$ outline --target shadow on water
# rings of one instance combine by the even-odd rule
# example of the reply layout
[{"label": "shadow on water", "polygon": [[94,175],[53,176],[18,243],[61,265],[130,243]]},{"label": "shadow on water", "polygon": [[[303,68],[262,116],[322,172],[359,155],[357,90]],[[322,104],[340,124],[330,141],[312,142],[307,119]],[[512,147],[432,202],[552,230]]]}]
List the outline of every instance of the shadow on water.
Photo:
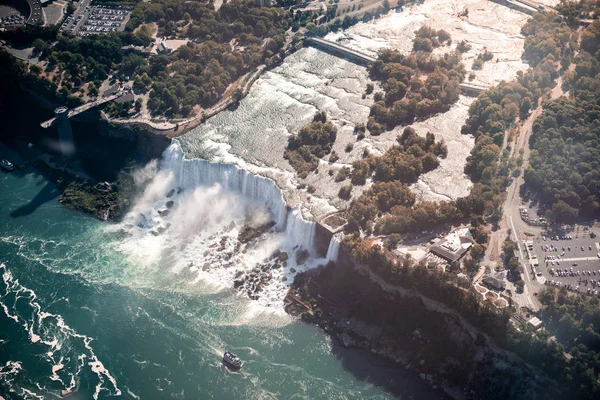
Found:
[{"label": "shadow on water", "polygon": [[47,182],[44,186],[27,204],[20,207],[11,212],[10,216],[14,218],[26,216],[32,214],[37,208],[46,203],[57,198],[60,194],[60,192],[56,186],[51,182]]},{"label": "shadow on water", "polygon": [[362,349],[348,349],[342,346],[336,338],[332,338],[332,354],[341,361],[344,369],[353,374],[354,378],[381,388],[396,398],[404,400],[409,399],[427,400],[440,399],[450,399],[441,389],[434,389],[421,380],[416,372],[407,370],[399,364],[373,355]]}]

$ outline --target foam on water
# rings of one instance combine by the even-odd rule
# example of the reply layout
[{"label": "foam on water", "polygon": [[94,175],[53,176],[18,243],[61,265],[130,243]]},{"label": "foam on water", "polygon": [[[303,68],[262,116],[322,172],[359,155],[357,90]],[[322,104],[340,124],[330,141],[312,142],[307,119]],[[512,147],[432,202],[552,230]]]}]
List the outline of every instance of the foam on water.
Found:
[{"label": "foam on water", "polygon": [[[281,191],[275,182],[232,164],[211,162],[199,159],[186,159],[179,142],[175,141],[165,151],[159,167],[133,208],[121,224],[108,228],[126,232],[128,237],[115,245],[127,257],[130,264],[140,265],[151,273],[175,276],[192,289],[205,290],[208,283],[217,289],[231,288],[236,277],[260,267],[268,271],[268,279],[256,300],[257,304],[282,311],[283,299],[296,274],[324,263],[328,260],[315,256],[315,222],[304,220],[299,209],[287,206]],[[274,221],[274,227],[248,243],[241,243],[238,238],[244,226],[259,227],[270,221]],[[285,267],[280,267],[271,256],[278,251],[286,252],[288,256]],[[298,256],[303,251],[308,252],[309,258]]]},{"label": "foam on water", "polygon": [[[47,351],[43,353],[44,359],[49,365],[49,380],[61,383],[63,391],[71,391],[76,388],[78,378],[86,366],[85,360],[89,359],[87,366],[97,375],[97,381],[94,398],[97,399],[100,391],[106,391],[112,395],[120,395],[121,391],[118,387],[116,381],[99,360],[90,344],[93,339],[89,337],[78,333],[66,324],[62,316],[43,311],[34,291],[20,284],[18,280],[14,278],[11,272],[4,264],[0,264],[0,269],[2,273],[2,281],[0,287],[0,305],[7,317],[19,324],[28,335],[32,344],[41,344],[47,347]],[[4,367],[0,368],[0,385],[8,387],[12,393],[16,393],[12,383],[13,378],[22,368],[20,362],[8,362]],[[29,390],[21,388],[24,397],[42,398]],[[45,387],[37,387],[41,391],[47,391]],[[107,380],[111,385],[105,384]]]}]

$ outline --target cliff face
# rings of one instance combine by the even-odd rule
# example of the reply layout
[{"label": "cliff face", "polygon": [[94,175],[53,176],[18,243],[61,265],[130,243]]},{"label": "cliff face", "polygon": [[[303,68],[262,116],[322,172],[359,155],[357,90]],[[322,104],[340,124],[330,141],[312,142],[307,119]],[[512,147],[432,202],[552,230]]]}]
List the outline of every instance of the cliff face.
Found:
[{"label": "cliff face", "polygon": [[[101,119],[99,110],[91,110],[71,119],[75,152],[74,156],[66,160],[62,159],[56,152],[58,145],[58,133],[56,127],[42,128],[39,123],[52,117],[53,111],[57,104],[22,86],[17,78],[0,70],[0,76],[5,78],[3,89],[0,93],[0,118],[3,122],[3,128],[0,132],[0,141],[4,142],[21,156],[23,163],[29,161],[41,173],[54,183],[61,192],[60,201],[64,206],[95,215],[99,219],[119,219],[128,208],[130,199],[134,194],[134,186],[130,171],[151,160],[160,157],[171,141],[167,138],[136,127],[130,129],[112,125]],[[28,142],[34,146],[28,147]]]},{"label": "cliff face", "polygon": [[435,386],[442,387],[447,394],[456,399],[496,399],[544,398],[553,385],[511,354],[497,349],[486,336],[478,332],[455,313],[432,310],[417,292],[410,295],[388,292],[353,268],[331,265],[310,271],[297,277],[286,299],[286,311],[320,327],[347,347],[361,348],[419,372],[422,378]]}]

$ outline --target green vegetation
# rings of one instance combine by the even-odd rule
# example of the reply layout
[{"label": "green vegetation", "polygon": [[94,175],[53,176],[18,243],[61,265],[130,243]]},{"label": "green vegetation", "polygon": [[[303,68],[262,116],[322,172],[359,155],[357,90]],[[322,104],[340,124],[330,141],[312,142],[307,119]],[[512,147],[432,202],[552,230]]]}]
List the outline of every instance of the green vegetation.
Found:
[{"label": "green vegetation", "polygon": [[[112,75],[121,81],[134,80],[134,88],[140,92],[150,91],[148,105],[153,115],[174,117],[193,115],[195,107],[210,107],[219,101],[229,85],[261,64],[271,65],[280,60],[290,19],[289,14],[280,9],[269,7],[256,7],[251,1],[237,0],[226,3],[216,12],[212,3],[198,1],[170,0],[158,1],[137,3],[125,32],[97,35],[80,38],[68,33],[50,32],[31,40],[36,55],[47,63],[44,71],[37,71],[37,75],[50,82],[49,91],[60,91],[63,96],[83,97],[87,83],[95,82],[87,94],[94,97],[103,80]],[[147,23],[156,22],[160,34],[168,37],[193,39],[170,55],[160,54],[149,59],[122,46],[149,46],[152,40]]]},{"label": "green vegetation", "polygon": [[127,203],[126,199],[131,195],[130,189],[133,182],[130,176],[122,175],[116,182],[110,183],[93,183],[79,176],[72,176],[65,172],[54,168],[41,161],[37,161],[33,164],[40,171],[50,180],[56,184],[57,188],[60,192],[59,201],[66,207],[85,212],[93,215],[100,219],[118,220],[124,215],[127,210]]},{"label": "green vegetation", "polygon": [[353,185],[352,184],[348,184],[341,187],[338,193],[338,197],[344,200],[348,200],[351,198],[351,194],[353,187]]},{"label": "green vegetation", "polygon": [[[541,315],[546,324],[547,332],[542,331],[536,335],[545,341],[548,347],[557,347],[556,352],[568,352],[572,358],[555,357],[547,366],[551,373],[565,384],[564,392],[569,393],[569,397],[581,399],[594,399],[600,397],[600,383],[597,378],[600,373],[600,301],[595,297],[574,296],[569,294],[565,288],[558,289],[549,288],[541,293],[539,298],[543,306]],[[555,335],[560,345],[549,339],[549,335]],[[522,352],[532,352],[526,346],[522,346]]]},{"label": "green vegetation", "polygon": [[39,71],[34,66],[30,66],[22,61],[17,60],[4,49],[0,47],[0,69],[11,77],[20,82],[22,86],[34,93],[48,100],[67,105],[69,107],[76,107],[82,103],[81,99],[71,94],[67,91],[58,91],[58,85],[39,75]]},{"label": "green vegetation", "polygon": [[[526,174],[527,187],[539,193],[542,204],[552,205],[550,215],[559,222],[580,213],[598,213],[599,151],[597,122],[599,114],[600,24],[595,22],[582,32],[582,49],[575,59],[575,70],[567,70],[576,48],[573,32],[555,14],[536,14],[523,29],[527,39],[523,57],[531,62],[532,68],[511,82],[504,82],[480,95],[469,110],[469,118],[462,133],[475,135],[476,143],[465,169],[475,183],[469,195],[454,202],[429,203],[424,201],[412,206],[402,190],[376,187],[377,183],[354,202],[348,216],[355,226],[377,233],[403,233],[427,228],[439,223],[473,219],[473,238],[479,243],[487,242],[487,232],[483,228],[485,215],[494,221],[499,219],[506,187],[523,157],[509,159],[509,149],[503,150],[506,132],[510,132],[537,107],[543,97],[554,85],[560,71],[564,71],[563,84],[570,92],[571,97],[545,103],[543,115],[534,122],[532,141],[531,165]],[[518,354],[527,362],[541,370],[557,383],[555,398],[595,398],[599,396],[600,352],[598,299],[569,296],[566,290],[545,292],[539,297],[545,307],[541,316],[548,321],[549,334],[555,334],[560,343],[550,339],[547,332],[516,331],[508,321],[508,312],[496,309],[469,288],[463,288],[453,275],[440,274],[361,239],[359,232],[346,237],[346,244],[358,262],[368,267],[390,283],[414,289],[455,309],[473,324],[489,334],[499,346]],[[517,287],[522,287],[518,262],[514,254],[516,244],[508,240],[503,247],[503,261]],[[480,245],[473,255],[472,271],[485,251]],[[575,3],[561,5],[572,12]],[[572,358],[565,358],[563,345],[567,348]]]},{"label": "green vegetation", "polygon": [[413,43],[413,51],[418,52],[416,51],[432,52],[434,48],[440,47],[444,43],[450,44],[451,40],[451,36],[447,31],[443,30],[436,30],[433,28],[423,25],[419,30],[415,31],[416,37]]},{"label": "green vegetation", "polygon": [[[342,29],[346,29],[360,21],[367,22],[382,15],[390,10],[389,2],[384,0],[383,4],[373,11],[367,11],[360,19],[355,16],[350,17],[347,14],[342,20],[340,16],[343,11],[338,11],[338,1],[332,2],[327,6],[327,12],[322,18],[316,13],[311,13],[309,19],[313,22],[307,22],[306,13],[302,13],[303,18],[296,19],[296,14],[294,17],[293,31],[297,30],[301,26],[305,26],[309,35],[322,37],[330,32],[334,32]],[[359,5],[359,11],[363,5]],[[404,2],[400,0],[399,4]]]},{"label": "green vegetation", "polygon": [[[505,189],[510,183],[511,176],[516,170],[518,163],[510,159],[508,149],[502,150],[506,132],[512,128],[516,127],[519,120],[524,120],[536,106],[539,100],[550,88],[554,87],[560,66],[554,59],[555,48],[566,45],[561,41],[553,41],[551,46],[546,46],[544,56],[536,63],[534,67],[523,73],[519,73],[515,81],[503,82],[481,94],[469,109],[469,117],[462,129],[463,134],[471,134],[475,136],[476,142],[467,161],[465,171],[475,183],[468,197],[457,201],[460,208],[467,206],[478,215],[488,214],[498,221],[501,215],[500,206],[504,200]],[[537,13],[523,28],[524,34],[537,35],[541,31],[551,31],[560,27],[560,19],[554,16],[544,15],[540,18]],[[524,49],[524,58],[528,50]],[[543,53],[537,53],[539,58]],[[536,28],[530,27],[532,23]]]},{"label": "green vegetation", "polygon": [[466,72],[461,61],[461,54],[457,52],[446,54],[442,57],[434,57],[430,53],[420,52],[415,54],[403,55],[397,51],[389,50],[382,50],[370,69],[370,74],[372,79],[381,81],[386,96],[375,96],[376,103],[372,106],[367,128],[372,135],[377,135],[398,125],[411,123],[416,119],[424,119],[434,114],[447,111],[458,99],[460,92],[460,84],[464,79]]},{"label": "green vegetation", "polygon": [[288,140],[288,146],[284,153],[284,157],[292,166],[297,171],[299,178],[306,178],[309,173],[316,170],[319,163],[319,159],[330,153],[336,138],[337,130],[331,122],[327,122],[325,112],[320,112],[315,115],[311,124],[305,126],[296,134],[290,136]]},{"label": "green vegetation", "polygon": [[[161,55],[151,58],[148,67],[137,70],[136,81],[143,83],[147,76],[153,84],[143,84],[151,89],[148,105],[154,115],[186,116],[191,114],[196,105],[206,108],[218,102],[228,86],[240,77],[263,63],[270,65],[280,59],[280,54],[285,42],[285,32],[289,26],[288,15],[280,9],[254,6],[249,2],[238,0],[226,3],[217,11],[208,3],[167,0],[139,4],[134,11],[133,18],[140,22],[156,22],[161,33],[178,37],[190,38],[199,41],[180,48],[171,55]],[[136,26],[134,21],[130,26]]]},{"label": "green vegetation", "polygon": [[484,67],[483,66],[484,63],[493,59],[493,54],[488,52],[486,48],[483,53],[478,54],[477,58],[474,61],[472,67],[473,70],[480,70]]},{"label": "green vegetation", "polygon": [[443,303],[456,310],[471,323],[481,329],[499,342],[505,342],[510,325],[508,323],[509,316],[506,309],[500,310],[488,301],[480,302],[481,295],[470,285],[449,274],[442,275],[435,271],[427,268],[423,263],[417,265],[408,257],[398,257],[378,246],[371,246],[367,243],[359,239],[357,234],[346,237],[344,243],[354,256],[358,262],[368,267],[389,282],[407,288],[414,289],[425,296]]},{"label": "green vegetation", "polygon": [[532,67],[540,66],[544,61],[563,62],[569,64],[574,52],[576,44],[572,30],[566,24],[562,23],[561,17],[553,13],[535,13],[533,16],[522,29],[522,33],[526,36],[523,57]]},{"label": "green vegetation", "polygon": [[515,253],[518,249],[517,243],[507,238],[503,245],[503,253],[502,257],[505,269],[509,271],[507,278],[511,281],[514,282],[520,292],[522,292],[524,287],[524,282],[521,277],[521,264],[518,259]]},{"label": "green vegetation", "polygon": [[[446,157],[447,149],[444,142],[436,142],[434,136],[428,132],[425,138],[419,136],[408,126],[398,138],[398,144],[379,157],[372,156],[353,162],[352,184],[363,185],[372,174],[376,183],[352,203],[349,212],[349,218],[355,228],[370,229],[374,227],[377,234],[404,233],[418,227],[423,228],[455,219],[459,215],[455,205],[450,202],[443,202],[438,205],[433,202],[421,202],[415,205],[415,198],[407,185],[415,182],[421,174],[433,170],[439,165],[438,157]],[[377,225],[372,226],[377,217]]]},{"label": "green vegetation", "polygon": [[530,145],[531,149],[530,164],[526,171],[525,180],[528,189],[533,192],[547,209],[545,216],[549,221],[558,223],[569,222],[579,216],[590,218],[596,217],[600,211],[600,132],[598,118],[600,111],[600,54],[598,50],[600,39],[600,22],[595,22],[583,31],[580,51],[575,60],[575,70],[564,73],[564,86],[570,89],[572,97],[562,97],[545,104],[543,113],[534,123]]}]

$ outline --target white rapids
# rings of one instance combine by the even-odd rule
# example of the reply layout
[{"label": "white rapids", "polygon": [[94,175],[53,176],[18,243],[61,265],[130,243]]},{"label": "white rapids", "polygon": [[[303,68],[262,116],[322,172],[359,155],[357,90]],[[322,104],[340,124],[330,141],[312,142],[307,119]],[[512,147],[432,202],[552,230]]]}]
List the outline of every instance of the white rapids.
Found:
[{"label": "white rapids", "polygon": [[[166,269],[172,274],[184,277],[188,284],[208,283],[220,289],[233,287],[234,281],[242,275],[260,270],[260,276],[266,278],[261,284],[261,290],[256,299],[259,304],[270,308],[282,310],[284,297],[296,274],[329,262],[328,257],[320,258],[315,254],[316,224],[303,218],[299,209],[286,205],[282,192],[273,180],[251,173],[235,165],[198,159],[186,159],[178,141],[174,141],[165,151],[161,162],[143,193],[122,223],[110,228],[126,232],[127,236],[117,247],[132,263],[147,265],[149,270],[161,274]],[[243,244],[238,238],[244,226],[260,227],[271,221],[274,225],[255,239]],[[282,251],[286,256],[273,257]]]}]

